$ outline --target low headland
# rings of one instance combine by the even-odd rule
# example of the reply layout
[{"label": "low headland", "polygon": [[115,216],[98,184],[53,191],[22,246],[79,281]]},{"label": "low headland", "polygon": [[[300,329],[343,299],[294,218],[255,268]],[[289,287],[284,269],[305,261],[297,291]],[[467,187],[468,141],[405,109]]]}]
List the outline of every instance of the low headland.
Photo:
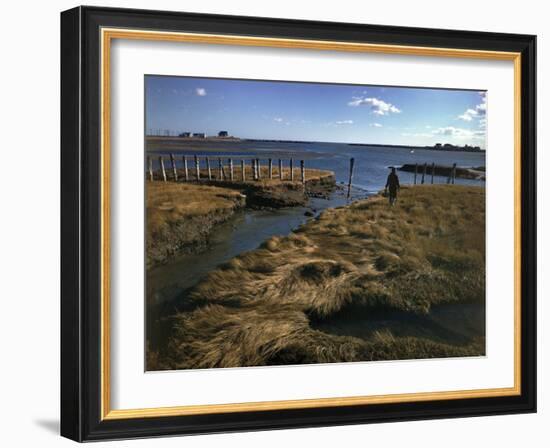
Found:
[{"label": "low headland", "polygon": [[[485,180],[485,166],[475,167],[470,168],[456,167],[454,168],[456,177],[459,178],[477,180]],[[426,175],[432,175],[432,168],[434,175],[447,177],[452,175],[453,168],[451,166],[439,165],[426,165]],[[405,164],[397,168],[399,171],[410,172],[416,172],[420,175],[423,171],[425,165]]]},{"label": "low headland", "polygon": [[[147,370],[255,366],[485,355],[484,311],[485,295],[485,196],[483,187],[455,185],[418,185],[402,188],[397,205],[391,208],[382,194],[341,207],[328,209],[287,236],[271,237],[255,250],[243,253],[212,271],[187,292],[185,302],[169,319],[170,327],[167,344],[158,350],[149,350],[147,354]],[[215,204],[200,198],[201,208],[234,210],[243,206],[242,191],[210,186],[195,186],[203,190],[208,188]],[[175,184],[175,188],[191,188],[191,185]],[[156,189],[156,181],[147,186]]]}]

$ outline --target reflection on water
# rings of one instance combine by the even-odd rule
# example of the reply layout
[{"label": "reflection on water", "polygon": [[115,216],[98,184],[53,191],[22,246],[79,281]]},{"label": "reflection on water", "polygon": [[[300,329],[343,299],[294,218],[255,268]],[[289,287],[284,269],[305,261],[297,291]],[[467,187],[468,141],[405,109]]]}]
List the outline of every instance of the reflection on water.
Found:
[{"label": "reflection on water", "polygon": [[417,337],[454,345],[463,345],[468,343],[474,338],[485,337],[485,303],[452,303],[433,306],[428,314],[424,315],[411,313],[395,310],[378,310],[355,308],[342,311],[331,316],[326,320],[311,318],[310,325],[314,328],[332,334],[368,339],[372,337],[375,332],[389,331],[394,337]]}]

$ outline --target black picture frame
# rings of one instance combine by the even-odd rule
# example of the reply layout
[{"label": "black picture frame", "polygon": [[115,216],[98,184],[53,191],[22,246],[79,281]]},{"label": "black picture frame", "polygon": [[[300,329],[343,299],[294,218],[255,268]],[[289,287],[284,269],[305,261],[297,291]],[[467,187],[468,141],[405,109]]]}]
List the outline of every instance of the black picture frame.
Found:
[{"label": "black picture frame", "polygon": [[[536,36],[526,35],[306,21],[91,7],[78,7],[61,13],[61,390],[61,435],[79,441],[290,428],[536,412],[536,61]],[[386,44],[412,46],[515,52],[521,52],[521,395],[512,396],[280,410],[105,420],[101,419],[101,312],[101,263],[100,240],[101,225],[100,82],[100,31],[101,27],[175,31],[279,38]]]}]

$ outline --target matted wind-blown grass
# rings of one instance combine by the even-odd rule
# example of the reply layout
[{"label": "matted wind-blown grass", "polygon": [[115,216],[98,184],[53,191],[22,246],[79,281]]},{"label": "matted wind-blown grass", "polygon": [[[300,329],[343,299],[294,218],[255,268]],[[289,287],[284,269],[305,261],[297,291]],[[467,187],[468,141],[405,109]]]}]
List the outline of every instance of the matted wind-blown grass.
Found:
[{"label": "matted wind-blown grass", "polygon": [[391,329],[379,328],[365,337],[333,333],[316,324],[326,322],[347,312],[368,323],[369,317],[386,313],[400,313],[402,319],[429,315],[436,308],[448,304],[485,303],[485,188],[453,185],[403,187],[396,207],[389,207],[386,198],[380,195],[340,208],[327,210],[286,237],[272,237],[259,248],[236,257],[209,274],[191,290],[186,299],[186,310],[172,316],[173,327],[167,348],[160,353],[149,354],[148,368],[156,369],[208,368],[401,359],[484,355],[484,335],[450,342],[428,337],[395,335]]}]

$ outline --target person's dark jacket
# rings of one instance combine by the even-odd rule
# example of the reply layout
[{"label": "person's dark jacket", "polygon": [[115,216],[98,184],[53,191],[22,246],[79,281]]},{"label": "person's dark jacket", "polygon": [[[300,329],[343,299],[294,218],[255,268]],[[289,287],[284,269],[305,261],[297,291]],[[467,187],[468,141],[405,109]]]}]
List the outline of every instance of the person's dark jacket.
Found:
[{"label": "person's dark jacket", "polygon": [[398,176],[394,173],[390,173],[388,176],[386,184],[386,188],[390,188],[389,189],[391,195],[395,195],[400,187],[399,182]]}]

